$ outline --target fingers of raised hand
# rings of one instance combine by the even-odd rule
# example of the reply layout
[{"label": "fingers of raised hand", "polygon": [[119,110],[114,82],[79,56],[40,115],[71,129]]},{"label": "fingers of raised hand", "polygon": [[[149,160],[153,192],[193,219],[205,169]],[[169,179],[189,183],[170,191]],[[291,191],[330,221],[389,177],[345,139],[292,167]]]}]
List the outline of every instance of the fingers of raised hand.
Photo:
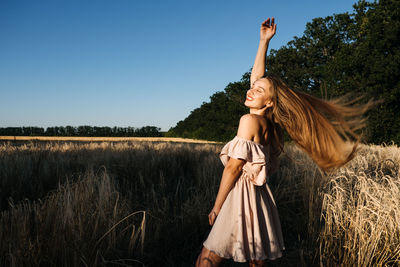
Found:
[{"label": "fingers of raised hand", "polygon": [[271,18],[273,19],[269,18],[267,20],[263,21],[262,26],[271,27],[269,26],[274,26],[274,17]]},{"label": "fingers of raised hand", "polygon": [[263,27],[267,26],[267,20],[264,20],[261,25]]}]

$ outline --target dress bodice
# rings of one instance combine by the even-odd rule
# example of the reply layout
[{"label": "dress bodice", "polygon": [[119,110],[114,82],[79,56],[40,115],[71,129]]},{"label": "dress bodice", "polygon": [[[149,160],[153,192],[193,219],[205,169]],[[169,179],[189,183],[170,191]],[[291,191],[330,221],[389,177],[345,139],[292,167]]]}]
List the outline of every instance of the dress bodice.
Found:
[{"label": "dress bodice", "polygon": [[224,166],[225,166],[228,161],[230,157],[238,159],[242,159],[246,161],[245,165],[243,166],[242,175],[246,176],[254,184],[260,186],[267,182],[269,166],[270,164],[269,149],[269,145],[265,146],[257,143],[251,140],[246,139],[238,136],[235,136],[232,140],[227,143],[222,149],[220,153],[220,158]]}]

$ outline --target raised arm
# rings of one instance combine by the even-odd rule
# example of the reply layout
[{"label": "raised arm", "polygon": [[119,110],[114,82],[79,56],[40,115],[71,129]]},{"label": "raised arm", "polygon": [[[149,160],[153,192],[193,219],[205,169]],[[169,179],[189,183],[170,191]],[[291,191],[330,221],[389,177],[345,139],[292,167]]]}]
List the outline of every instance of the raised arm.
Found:
[{"label": "raised arm", "polygon": [[276,32],[276,25],[274,22],[274,17],[272,17],[272,19],[269,18],[266,20],[261,24],[259,45],[254,64],[252,69],[250,81],[250,87],[252,87],[253,83],[258,79],[264,76],[266,66],[265,65],[265,60],[269,42]]}]

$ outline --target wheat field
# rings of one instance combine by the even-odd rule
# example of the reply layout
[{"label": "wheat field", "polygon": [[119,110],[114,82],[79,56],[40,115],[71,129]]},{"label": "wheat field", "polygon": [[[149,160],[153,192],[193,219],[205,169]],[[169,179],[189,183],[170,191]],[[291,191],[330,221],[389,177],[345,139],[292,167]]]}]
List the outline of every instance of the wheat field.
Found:
[{"label": "wheat field", "polygon": [[[163,140],[92,140],[40,140],[33,138],[26,140],[3,139],[0,143],[0,266],[192,266],[210,229],[207,216],[215,201],[223,168],[218,156],[223,144],[216,143]],[[395,145],[361,145],[360,153],[348,164],[333,173],[322,173],[307,155],[292,144],[287,144],[279,159],[279,171],[271,177],[269,184],[276,201],[281,220],[286,249],[283,258],[268,262],[268,266],[400,266],[400,148]],[[248,266],[244,263],[234,263],[228,259],[221,266]]]},{"label": "wheat field", "polygon": [[137,141],[160,142],[170,142],[191,143],[212,143],[217,144],[221,142],[202,140],[185,138],[171,137],[90,137],[68,136],[62,136],[64,137],[58,136],[0,136],[0,141],[80,141],[84,142],[93,141],[91,142],[98,141],[114,141],[112,142],[121,141]]}]

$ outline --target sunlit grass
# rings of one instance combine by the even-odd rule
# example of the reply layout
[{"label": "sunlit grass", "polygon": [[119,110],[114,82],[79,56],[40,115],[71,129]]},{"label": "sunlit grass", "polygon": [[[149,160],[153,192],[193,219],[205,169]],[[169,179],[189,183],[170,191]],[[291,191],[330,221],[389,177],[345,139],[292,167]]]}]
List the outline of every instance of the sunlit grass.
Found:
[{"label": "sunlit grass", "polygon": [[[60,266],[192,266],[210,229],[207,216],[215,200],[223,167],[217,155],[223,145],[175,142],[124,141],[116,142],[37,142],[32,140],[24,142],[3,141],[0,145],[0,172],[1,182],[0,201],[2,212],[0,218],[0,266],[36,266],[42,264]],[[322,173],[305,153],[292,145],[286,145],[286,154],[280,156],[279,171],[270,178],[270,186],[276,201],[281,219],[285,243],[287,250],[281,259],[268,263],[272,266],[393,266],[400,265],[400,148],[396,146],[372,146],[362,145],[362,150],[349,164],[330,174]],[[247,266],[227,261],[221,266]]]},{"label": "sunlit grass", "polygon": [[159,142],[173,142],[196,143],[220,143],[218,142],[210,141],[184,138],[170,137],[89,137],[67,136],[0,136],[0,140],[21,141],[53,141],[86,141],[84,142],[91,141],[132,141],[136,142],[140,141]]}]

